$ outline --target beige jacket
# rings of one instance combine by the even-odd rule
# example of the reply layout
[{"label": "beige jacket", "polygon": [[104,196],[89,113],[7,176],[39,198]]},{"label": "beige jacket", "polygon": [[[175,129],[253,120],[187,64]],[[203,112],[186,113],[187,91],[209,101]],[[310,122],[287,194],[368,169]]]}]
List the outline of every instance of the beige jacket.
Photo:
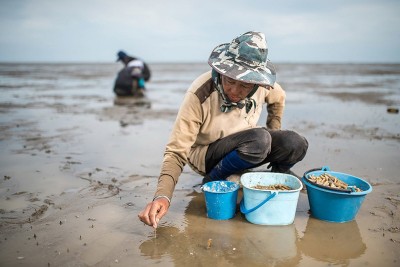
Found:
[{"label": "beige jacket", "polygon": [[220,112],[220,107],[223,102],[221,97],[214,87],[211,77],[211,70],[201,75],[195,80],[187,91],[179,111],[165,151],[162,167],[155,196],[166,196],[171,199],[175,186],[182,171],[187,162],[192,169],[201,175],[205,175],[205,157],[209,145],[217,140],[237,132],[251,128],[258,127],[257,123],[262,112],[263,103],[267,103],[267,108],[268,114],[266,126],[270,129],[280,129],[285,102],[285,93],[278,83],[274,83],[274,89],[268,90],[261,86],[252,97],[257,102],[247,114],[245,108],[240,109],[236,108],[227,113]]}]

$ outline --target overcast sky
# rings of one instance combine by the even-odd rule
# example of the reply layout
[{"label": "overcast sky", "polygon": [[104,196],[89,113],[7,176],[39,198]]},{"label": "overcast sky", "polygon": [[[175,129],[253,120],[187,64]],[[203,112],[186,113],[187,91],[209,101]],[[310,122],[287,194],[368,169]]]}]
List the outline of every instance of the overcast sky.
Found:
[{"label": "overcast sky", "polygon": [[277,62],[400,62],[400,0],[281,0],[277,1],[259,0],[135,0],[0,0],[0,62],[115,62],[117,50],[123,50],[134,56],[140,57],[149,62],[181,62],[206,61],[212,49],[219,44],[229,42],[235,37],[249,30],[261,31],[265,33],[268,43],[270,60]]}]

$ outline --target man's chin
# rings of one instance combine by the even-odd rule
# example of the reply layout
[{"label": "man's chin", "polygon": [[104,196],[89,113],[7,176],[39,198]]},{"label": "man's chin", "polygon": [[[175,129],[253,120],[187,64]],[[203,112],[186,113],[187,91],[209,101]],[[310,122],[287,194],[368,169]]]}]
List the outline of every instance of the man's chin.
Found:
[{"label": "man's chin", "polygon": [[243,99],[239,98],[229,98],[231,101],[236,103],[241,101]]}]

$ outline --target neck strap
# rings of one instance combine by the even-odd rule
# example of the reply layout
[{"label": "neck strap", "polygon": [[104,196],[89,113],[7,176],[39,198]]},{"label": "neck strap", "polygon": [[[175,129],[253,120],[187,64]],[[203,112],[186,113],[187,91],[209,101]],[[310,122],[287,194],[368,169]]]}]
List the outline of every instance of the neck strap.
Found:
[{"label": "neck strap", "polygon": [[232,109],[237,108],[241,109],[246,106],[246,114],[250,111],[253,106],[256,107],[256,101],[252,98],[251,98],[257,90],[259,86],[259,85],[255,84],[252,90],[246,97],[244,100],[237,102],[232,102],[229,98],[225,93],[222,85],[221,78],[219,73],[213,69],[212,70],[212,79],[216,89],[222,98],[224,103],[220,106],[220,110],[225,113],[230,112]]}]

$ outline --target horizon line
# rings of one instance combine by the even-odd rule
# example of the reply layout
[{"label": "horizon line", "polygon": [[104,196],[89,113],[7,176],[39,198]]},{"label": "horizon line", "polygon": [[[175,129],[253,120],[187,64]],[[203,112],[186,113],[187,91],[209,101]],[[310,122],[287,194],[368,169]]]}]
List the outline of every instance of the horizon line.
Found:
[{"label": "horizon line", "polygon": [[[363,64],[367,65],[374,64],[391,64],[395,65],[400,64],[400,61],[369,61],[371,62],[365,61],[330,61],[274,61],[273,65],[280,64],[338,64]],[[0,64],[116,64],[119,62],[111,61],[0,61]],[[146,61],[147,64],[204,64],[208,65],[207,61]]]}]

